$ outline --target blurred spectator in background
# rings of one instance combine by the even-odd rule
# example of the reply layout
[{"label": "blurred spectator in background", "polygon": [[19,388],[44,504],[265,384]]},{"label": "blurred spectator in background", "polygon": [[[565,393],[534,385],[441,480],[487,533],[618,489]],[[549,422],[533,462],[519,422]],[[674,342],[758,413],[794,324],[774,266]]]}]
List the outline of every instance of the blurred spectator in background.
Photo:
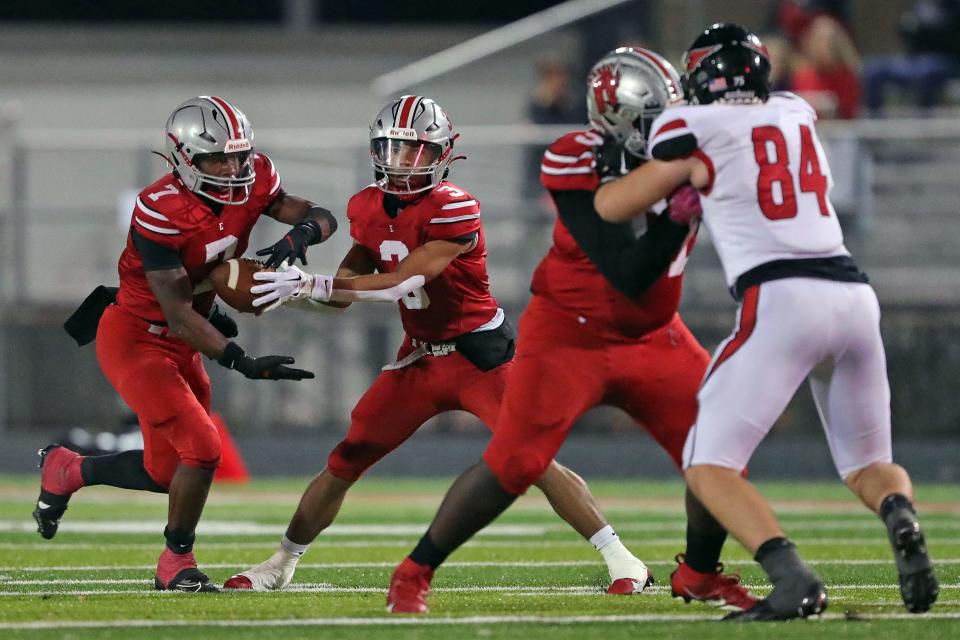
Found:
[{"label": "blurred spectator in background", "polygon": [[766,35],[762,38],[767,48],[771,66],[770,82],[772,91],[793,91],[793,76],[797,54],[788,40],[778,35]]},{"label": "blurred spectator in background", "polygon": [[[568,61],[558,54],[548,54],[536,62],[537,82],[527,105],[527,120],[533,124],[579,124],[586,121],[586,112],[582,97],[571,90],[571,73]],[[527,151],[524,191],[526,197],[535,198],[546,195],[540,185],[540,163],[544,145],[531,145]]]},{"label": "blurred spectator in background", "polygon": [[848,119],[857,117],[860,107],[860,84],[859,79],[860,59],[850,35],[835,18],[822,14],[814,18],[800,36],[799,45],[800,56],[792,78],[792,90],[805,98],[816,110],[820,118],[833,118]]},{"label": "blurred spectator in background", "polygon": [[891,84],[912,89],[919,107],[929,109],[938,103],[948,80],[960,76],[960,0],[918,0],[911,9],[901,17],[899,31],[906,50],[905,54],[878,58],[868,61],[864,74],[866,107],[875,115],[882,110],[887,85]]},{"label": "blurred spectator in background", "polygon": [[850,13],[849,0],[781,0],[773,5],[768,21],[768,29],[780,31],[790,42],[794,47],[799,47],[802,37],[817,17],[824,16],[830,16],[839,23],[845,31],[850,32]]}]

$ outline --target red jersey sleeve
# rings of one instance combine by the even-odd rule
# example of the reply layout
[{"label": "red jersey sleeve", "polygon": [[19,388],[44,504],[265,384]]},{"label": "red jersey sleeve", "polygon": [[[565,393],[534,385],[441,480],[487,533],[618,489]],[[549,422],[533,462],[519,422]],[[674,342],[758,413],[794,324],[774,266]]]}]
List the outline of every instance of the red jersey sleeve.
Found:
[{"label": "red jersey sleeve", "polygon": [[250,192],[250,204],[262,210],[268,207],[281,192],[282,186],[281,176],[272,160],[266,154],[256,153],[254,159],[254,169],[256,173],[256,178]]},{"label": "red jersey sleeve", "polygon": [[595,158],[593,149],[603,143],[603,137],[598,133],[590,130],[566,134],[553,143],[544,153],[540,170],[540,179],[543,186],[550,191],[595,191],[600,183],[595,171]]},{"label": "red jersey sleeve", "polygon": [[135,202],[131,226],[142,236],[154,242],[179,251],[185,239],[182,200],[175,185],[171,184],[162,189],[150,192],[146,190],[140,193]]},{"label": "red jersey sleeve", "polygon": [[424,220],[424,242],[432,240],[446,240],[470,235],[479,232],[481,228],[480,215],[480,202],[465,191],[450,183],[445,182],[431,192],[429,198],[432,206],[427,210],[429,217]]}]

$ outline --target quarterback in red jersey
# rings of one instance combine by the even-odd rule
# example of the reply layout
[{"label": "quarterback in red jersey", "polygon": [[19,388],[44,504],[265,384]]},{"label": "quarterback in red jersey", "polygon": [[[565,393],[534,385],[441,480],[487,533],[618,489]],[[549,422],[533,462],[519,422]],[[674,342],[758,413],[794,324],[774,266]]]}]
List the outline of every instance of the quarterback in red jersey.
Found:
[{"label": "quarterback in red jersey", "polygon": [[[554,243],[532,277],[533,298],[520,320],[519,350],[498,418],[498,427],[480,463],[463,474],[452,487],[426,535],[393,575],[387,601],[394,611],[425,612],[425,596],[433,572],[451,552],[489,522],[538,479],[561,446],[575,420],[592,407],[605,403],[622,409],[647,430],[680,467],[683,446],[697,410],[696,394],[709,358],[677,314],[683,270],[697,231],[695,195],[683,191],[671,198],[668,211],[647,214],[647,230],[638,238],[630,225],[605,224],[592,208],[593,195],[604,178],[615,178],[637,164],[644,153],[649,122],[680,96],[679,76],[659,54],[643,49],[620,48],[606,55],[590,70],[586,105],[594,128],[565,134],[544,152],[540,178],[556,204],[558,215],[553,234]],[[691,493],[687,493],[687,551],[670,580],[674,596],[702,600],[734,609],[749,608],[756,601],[735,576],[724,575],[718,561],[726,533]]]},{"label": "quarterback in red jersey", "polygon": [[43,538],[53,538],[71,495],[83,486],[100,484],[169,494],[166,548],[159,559],[155,583],[157,590],[212,591],[218,590],[198,568],[193,553],[194,534],[220,455],[220,440],[210,416],[210,382],[201,361],[200,353],[252,379],[297,380],[314,377],[311,372],[286,367],[295,360],[286,356],[249,357],[231,338],[237,335],[236,323],[214,308],[214,293],[201,285],[218,263],[245,252],[252,227],[262,214],[294,226],[277,244],[258,252],[274,264],[304,257],[307,246],[327,239],[337,226],[329,211],[282,191],[280,177],[269,157],[254,150],[252,129],[245,115],[228,101],[214,96],[201,96],[188,100],[175,109],[166,123],[166,157],[174,170],[142,191],[137,197],[126,245],[119,262],[120,287],[114,302],[97,291],[77,310],[84,342],[92,339],[95,326],[97,358],[106,377],[140,419],[145,449],[85,458],[57,444],[41,450],[41,492],[34,515]]},{"label": "quarterback in red jersey", "polygon": [[[294,267],[255,276],[265,284],[252,287],[259,305],[347,302],[369,300],[398,301],[406,337],[393,364],[387,365],[354,408],[346,437],[330,454],[327,468],[309,484],[276,553],[268,560],[229,579],[224,587],[260,590],[280,589],[291,581],[297,562],[311,542],[333,521],[349,488],[366,470],[405,441],[428,419],[446,410],[465,410],[476,416],[493,430],[513,357],[515,332],[490,293],[486,268],[486,249],[479,202],[463,189],[445,180],[457,135],[444,112],[433,100],[420,96],[404,96],[385,106],[371,127],[371,154],[377,181],[351,198],[347,211],[354,243],[334,277],[307,274]],[[642,590],[650,573],[617,539],[580,476],[549,460],[539,485],[561,517],[592,543],[602,531],[605,544],[601,551],[614,584],[624,593]]]}]

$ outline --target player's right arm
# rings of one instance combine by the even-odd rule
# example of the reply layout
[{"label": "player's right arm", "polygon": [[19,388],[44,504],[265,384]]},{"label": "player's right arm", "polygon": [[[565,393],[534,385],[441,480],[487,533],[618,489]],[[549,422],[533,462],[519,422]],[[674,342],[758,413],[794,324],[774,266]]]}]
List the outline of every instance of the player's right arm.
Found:
[{"label": "player's right arm", "polygon": [[172,268],[146,270],[146,279],[163,312],[171,332],[195,349],[212,359],[218,359],[222,357],[228,341],[210,322],[193,308],[193,289],[187,273],[183,266]]},{"label": "player's right arm", "polygon": [[337,277],[306,273],[294,266],[284,266],[277,272],[262,271],[254,274],[254,278],[264,282],[252,288],[251,292],[261,296],[254,300],[254,306],[265,306],[265,311],[291,300],[306,298],[320,302],[334,301],[345,302],[361,301],[366,302],[394,302],[435,278],[458,256],[473,249],[478,241],[478,235],[473,233],[461,237],[431,240],[423,244],[398,263],[397,268],[387,273],[374,273],[344,277],[350,270],[339,272]]},{"label": "player's right arm", "polygon": [[[353,278],[374,273],[376,265],[368,250],[360,244],[355,242],[341,262],[334,278]],[[294,300],[287,301],[287,305],[300,310],[325,313],[335,313],[339,310],[345,309],[351,305],[353,301],[321,301],[305,298],[303,305]]]}]

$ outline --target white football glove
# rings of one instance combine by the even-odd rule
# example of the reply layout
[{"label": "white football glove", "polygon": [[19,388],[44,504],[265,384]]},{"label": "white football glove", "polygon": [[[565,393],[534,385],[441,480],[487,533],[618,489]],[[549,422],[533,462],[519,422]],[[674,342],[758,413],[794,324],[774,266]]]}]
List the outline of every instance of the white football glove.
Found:
[{"label": "white football glove", "polygon": [[266,305],[262,311],[269,311],[276,308],[289,300],[307,298],[321,302],[329,301],[334,277],[318,274],[308,274],[296,266],[283,262],[277,271],[260,271],[253,274],[253,279],[265,283],[251,287],[251,294],[263,294],[253,300],[253,306],[258,307]]}]

